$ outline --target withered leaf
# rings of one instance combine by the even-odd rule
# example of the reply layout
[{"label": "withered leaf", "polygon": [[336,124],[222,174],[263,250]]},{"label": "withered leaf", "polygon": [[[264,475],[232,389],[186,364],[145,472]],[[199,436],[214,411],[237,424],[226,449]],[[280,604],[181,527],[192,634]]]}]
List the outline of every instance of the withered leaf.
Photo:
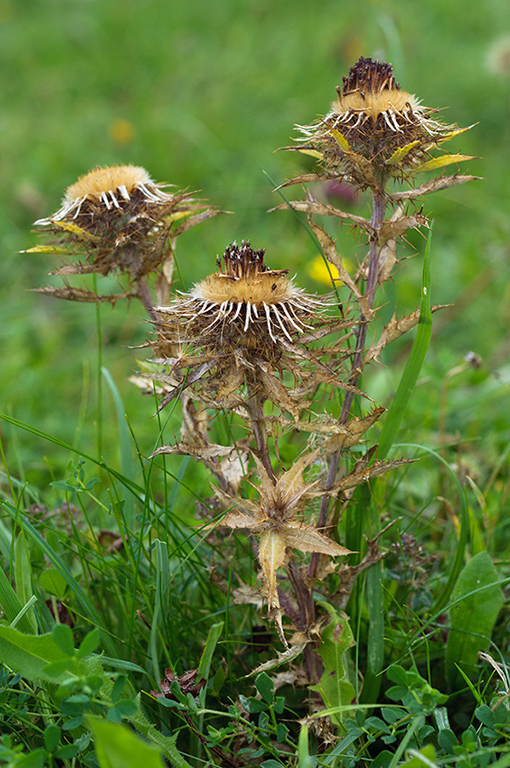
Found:
[{"label": "withered leaf", "polygon": [[271,211],[278,210],[286,210],[289,206],[295,210],[307,213],[320,215],[331,216],[348,220],[362,229],[372,234],[374,230],[369,220],[343,211],[330,204],[323,203],[314,199],[310,199],[303,201],[291,201],[276,207]]},{"label": "withered leaf", "polygon": [[390,240],[395,239],[403,235],[408,229],[423,226],[428,226],[427,219],[421,215],[417,214],[410,216],[402,216],[393,220],[390,219],[383,224],[379,232],[379,241],[381,245],[383,245]]},{"label": "withered leaf", "polygon": [[62,299],[73,301],[93,303],[99,303],[108,302],[114,305],[120,300],[129,298],[129,294],[122,294],[100,295],[88,290],[80,289],[70,286],[59,287],[46,286],[29,290]]},{"label": "withered leaf", "polygon": [[382,407],[376,407],[370,413],[363,417],[359,417],[352,418],[343,426],[342,431],[334,435],[327,440],[325,444],[324,449],[327,455],[355,445],[359,444],[363,435],[380,417],[386,410]]},{"label": "withered leaf", "polygon": [[460,184],[475,180],[480,180],[481,177],[466,175],[455,174],[450,176],[442,176],[425,183],[416,188],[394,193],[388,196],[392,200],[397,201],[416,198],[416,197],[425,196],[430,193],[438,191]]},{"label": "withered leaf", "polygon": [[319,226],[309,217],[308,222],[311,228],[318,240],[321,246],[326,259],[335,266],[339,274],[340,279],[346,284],[357,298],[361,300],[361,294],[356,285],[344,267],[342,258],[338,253],[335,243],[331,237]]},{"label": "withered leaf", "polygon": [[286,664],[298,657],[303,651],[307,644],[306,642],[291,646],[281,653],[277,651],[277,657],[266,662],[256,667],[247,677],[261,672],[270,670],[283,664]]},{"label": "withered leaf", "polygon": [[[365,353],[364,362],[371,360],[377,360],[385,346],[410,330],[419,322],[420,310],[418,309],[409,315],[400,319],[397,318],[395,313],[384,329],[378,341],[371,346]],[[435,305],[430,309],[433,313],[446,307],[443,305]]]},{"label": "withered leaf", "polygon": [[333,485],[332,493],[337,493],[357,486],[373,478],[381,475],[397,467],[412,463],[417,460],[409,459],[398,459],[400,460],[382,461],[377,461],[370,466],[366,467],[360,471],[354,471]]}]

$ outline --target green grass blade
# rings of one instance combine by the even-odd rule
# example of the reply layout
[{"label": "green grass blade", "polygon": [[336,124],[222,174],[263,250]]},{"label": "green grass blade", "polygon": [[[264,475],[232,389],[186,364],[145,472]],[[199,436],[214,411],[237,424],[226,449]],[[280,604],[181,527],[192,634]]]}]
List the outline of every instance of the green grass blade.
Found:
[{"label": "green grass blade", "polygon": [[201,656],[198,668],[197,677],[197,681],[203,679],[208,679],[212,658],[215,649],[224,627],[224,621],[213,624],[209,631],[204,650]]},{"label": "green grass blade", "polygon": [[24,632],[33,634],[34,630],[31,622],[26,614],[22,616],[18,620],[19,614],[23,612],[23,605],[4,572],[0,567],[0,605],[3,611],[6,620],[10,623],[18,619],[17,623],[19,624],[19,629]]},{"label": "green grass blade", "polygon": [[[32,586],[32,572],[27,543],[24,534],[20,533],[16,539],[15,548],[15,581],[17,594],[22,604],[25,605],[34,597]],[[37,623],[33,606],[26,611],[25,616],[33,634],[37,634]]]},{"label": "green grass blade", "polygon": [[[113,398],[117,415],[119,434],[119,441],[121,456],[121,466],[124,477],[134,480],[134,469],[132,457],[130,433],[126,420],[126,411],[120,394],[108,370],[102,366],[101,371],[107,383]],[[134,501],[133,497],[130,493],[126,500],[125,508],[126,518],[126,523],[131,530],[133,526],[134,508]]]},{"label": "green grass blade", "polygon": [[422,293],[419,322],[415,339],[396,393],[388,413],[380,435],[377,457],[383,460],[387,455],[395,440],[401,425],[404,414],[410,400],[422,367],[429,345],[432,329],[432,320],[430,290],[431,283],[430,272],[430,250],[433,227],[431,224],[425,253],[421,289]]}]

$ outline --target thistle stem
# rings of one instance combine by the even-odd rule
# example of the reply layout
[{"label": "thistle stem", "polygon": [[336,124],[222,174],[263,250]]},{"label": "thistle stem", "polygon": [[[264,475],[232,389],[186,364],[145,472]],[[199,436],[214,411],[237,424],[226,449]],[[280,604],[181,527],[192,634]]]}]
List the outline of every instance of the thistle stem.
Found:
[{"label": "thistle stem", "polygon": [[246,404],[250,415],[251,426],[256,445],[257,455],[274,484],[276,484],[276,476],[271,462],[268,444],[268,439],[263,410],[263,404],[264,400],[256,390],[256,383],[248,381],[247,383],[250,394]]},{"label": "thistle stem", "polygon": [[[373,193],[372,200],[373,204],[371,222],[373,233],[370,244],[367,279],[365,290],[365,299],[369,309],[373,306],[379,270],[379,262],[381,249],[379,236],[379,232],[383,224],[386,204],[383,190],[378,190]],[[358,329],[355,349],[352,362],[352,371],[348,383],[355,387],[362,373],[362,365],[368,326],[371,317],[365,315],[362,307],[360,307],[360,323]],[[340,452],[336,451],[331,457],[328,472],[326,487],[331,488],[335,481],[339,466]],[[326,525],[331,496],[326,492],[322,498],[317,526],[320,530]],[[353,391],[346,391],[338,423],[343,424],[347,422],[354,395]],[[308,574],[310,578],[314,578],[317,570],[319,555],[314,553],[311,558]]]},{"label": "thistle stem", "polygon": [[141,280],[137,280],[137,288],[138,296],[140,299],[152,322],[157,326],[159,321],[157,316],[154,310],[155,309],[155,305],[153,301],[148,287],[146,283]]}]

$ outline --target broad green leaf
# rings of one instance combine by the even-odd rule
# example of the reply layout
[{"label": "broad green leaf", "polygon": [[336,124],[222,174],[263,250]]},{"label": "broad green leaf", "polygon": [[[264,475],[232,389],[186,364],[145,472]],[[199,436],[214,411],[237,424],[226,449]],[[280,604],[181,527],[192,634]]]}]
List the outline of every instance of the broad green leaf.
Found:
[{"label": "broad green leaf", "polygon": [[98,630],[94,629],[86,635],[80,645],[78,650],[76,654],[77,658],[81,659],[86,657],[93,653],[97,648],[99,644],[100,640],[100,634]]},{"label": "broad green leaf", "polygon": [[95,736],[96,754],[100,768],[138,768],[142,766],[146,768],[164,768],[164,763],[159,749],[143,741],[135,735],[126,726],[91,717],[86,720]]},{"label": "broad green leaf", "polygon": [[64,598],[67,588],[67,582],[61,573],[54,568],[47,568],[39,575],[38,582],[39,587],[60,600]]},{"label": "broad green leaf", "polygon": [[174,768],[191,768],[190,764],[181,756],[176,746],[177,734],[171,736],[167,736],[150,723],[140,707],[139,696],[136,699],[137,709],[136,713],[128,717],[129,722],[147,739],[158,747]]},{"label": "broad green leaf", "polygon": [[[355,696],[355,690],[347,675],[345,654],[355,643],[346,613],[339,613],[330,605],[326,603],[319,604],[330,613],[331,621],[322,634],[322,643],[318,650],[324,665],[324,670],[319,683],[310,689],[321,694],[327,709],[333,709],[343,707],[350,704]],[[340,725],[344,716],[340,713],[331,715],[334,722]]]},{"label": "broad green leaf", "polygon": [[33,681],[41,679],[53,682],[59,682],[66,677],[69,677],[69,673],[63,673],[58,677],[50,676],[45,673],[44,668],[51,663],[68,659],[67,655],[59,647],[52,636],[48,634],[37,636],[23,633],[16,629],[0,625],[0,658],[5,664],[28,680]]},{"label": "broad green leaf", "polygon": [[310,755],[309,748],[308,728],[306,725],[302,725],[299,735],[298,746],[298,764],[297,768],[313,768],[316,764],[316,759]]},{"label": "broad green leaf", "polygon": [[489,555],[485,552],[476,555],[471,559],[461,572],[452,593],[452,605],[450,609],[450,630],[448,636],[446,655],[446,675],[449,683],[453,688],[459,676],[456,664],[470,677],[475,673],[478,651],[487,651],[495,622],[504,602],[503,593],[498,583],[498,575]]},{"label": "broad green leaf", "polygon": [[255,685],[258,691],[261,695],[266,704],[272,704],[274,700],[274,684],[270,677],[265,672],[261,672],[257,677],[255,681]]},{"label": "broad green leaf", "polygon": [[57,624],[52,628],[51,636],[59,648],[68,656],[73,656],[75,651],[73,633],[70,627],[65,624]]}]

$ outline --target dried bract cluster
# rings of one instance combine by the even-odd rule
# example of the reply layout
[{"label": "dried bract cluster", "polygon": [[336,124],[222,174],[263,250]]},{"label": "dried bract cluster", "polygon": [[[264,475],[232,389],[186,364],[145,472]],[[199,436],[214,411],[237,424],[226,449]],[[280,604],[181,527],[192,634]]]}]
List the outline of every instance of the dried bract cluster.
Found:
[{"label": "dried bract cluster", "polygon": [[420,171],[440,167],[469,158],[462,155],[445,155],[435,158],[431,153],[439,145],[465,130],[444,124],[431,116],[437,111],[423,106],[417,97],[401,89],[394,77],[391,64],[361,57],[344,78],[342,88],[337,88],[338,98],[332,103],[330,112],[318,122],[308,126],[297,126],[305,138],[300,140],[299,151],[311,154],[320,159],[326,178],[334,178],[349,182],[360,188],[382,189],[390,177],[406,178]]}]

